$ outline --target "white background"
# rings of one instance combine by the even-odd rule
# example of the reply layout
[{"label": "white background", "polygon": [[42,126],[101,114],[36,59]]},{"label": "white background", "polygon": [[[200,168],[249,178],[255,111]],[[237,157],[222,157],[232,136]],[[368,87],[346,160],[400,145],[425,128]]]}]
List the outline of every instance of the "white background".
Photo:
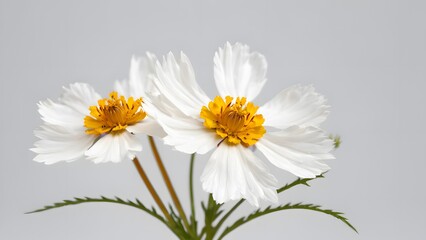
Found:
[{"label": "white background", "polygon": [[[60,200],[83,196],[116,195],[125,198],[138,197],[149,205],[152,201],[130,162],[96,165],[84,160],[47,166],[32,161],[34,154],[28,150],[36,139],[31,132],[41,124],[36,106],[37,102],[46,98],[57,99],[62,87],[77,81],[90,83],[104,96],[110,91],[114,80],[127,78],[130,56],[150,51],[156,54],[184,51],[192,61],[200,84],[212,98],[217,94],[213,83],[213,53],[226,42],[243,42],[265,55],[268,61],[268,81],[256,103],[260,105],[284,88],[297,83],[313,85],[328,98],[333,111],[323,128],[343,136],[343,146],[335,152],[337,159],[328,162],[332,169],[325,178],[314,182],[311,188],[299,187],[279,197],[282,203],[303,201],[342,211],[359,230],[359,235],[334,218],[318,213],[298,210],[276,213],[249,223],[229,235],[228,239],[396,239],[422,239],[426,222],[424,173],[426,168],[425,150],[426,24],[425,1],[366,0],[336,1],[303,0],[299,1],[211,1],[11,1],[0,0],[0,155],[0,239],[86,240],[93,239],[175,239],[168,229],[144,213],[131,208],[106,204],[91,204],[75,206],[29,215],[23,213]],[[189,209],[187,189],[188,156],[174,151],[157,140],[172,178],[185,206]],[[139,156],[164,200],[170,200],[150,154],[147,150]],[[198,158],[195,177],[197,202],[205,198],[198,179],[209,155]],[[273,172],[283,184],[295,178],[288,173],[274,168]],[[245,204],[236,214],[242,215],[254,210]]]}]

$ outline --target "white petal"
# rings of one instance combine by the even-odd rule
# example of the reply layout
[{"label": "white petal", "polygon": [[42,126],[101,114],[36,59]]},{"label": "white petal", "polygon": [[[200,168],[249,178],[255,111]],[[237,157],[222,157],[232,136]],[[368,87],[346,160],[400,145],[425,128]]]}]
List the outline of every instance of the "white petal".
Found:
[{"label": "white petal", "polygon": [[153,54],[147,52],[145,57],[133,57],[131,62],[131,66],[129,75],[129,80],[130,88],[132,96],[144,96],[145,92],[149,92],[153,91],[154,86],[149,76],[156,73],[154,72],[156,71],[155,66],[157,61],[157,57]]},{"label": "white petal", "polygon": [[130,93],[130,89],[128,80],[118,81],[118,80],[114,82],[114,90],[120,95],[127,97],[132,96]]},{"label": "white petal", "polygon": [[154,84],[158,88],[159,92],[178,108],[181,111],[187,115],[195,118],[199,118],[201,108],[209,102],[209,99],[196,82],[192,66],[188,58],[182,52],[180,59],[176,60],[172,53],[169,53],[166,59],[165,57],[161,66],[157,61],[156,71],[157,73],[155,77]]},{"label": "white petal", "polygon": [[93,105],[97,105],[97,101],[100,97],[88,84],[80,83],[70,84],[69,88],[64,87],[64,91],[57,103],[49,99],[44,101],[40,101],[38,105],[39,109],[38,110],[42,119],[46,124],[64,127],[68,129],[68,131],[80,129],[84,126],[84,117],[89,114],[89,106]]},{"label": "white petal", "polygon": [[302,128],[298,127],[293,127],[277,132],[267,133],[256,143],[256,147],[262,152],[271,163],[280,168],[288,171],[299,177],[306,178],[313,178],[330,169],[322,160],[330,159],[334,159],[333,155],[329,152],[333,149],[333,141],[329,139],[325,132],[317,128],[311,127]]},{"label": "white petal", "polygon": [[145,57],[140,57],[132,56],[131,63],[130,62],[129,81],[115,81],[115,88],[118,93],[127,97],[132,96],[136,98],[145,96],[147,91],[148,92],[156,91],[155,90],[152,80],[149,76],[155,73],[155,66],[157,59],[155,55],[147,52]]},{"label": "white petal", "polygon": [[163,95],[148,94],[148,96],[144,98],[143,108],[144,110],[147,114],[155,119],[157,119],[158,112],[160,112],[167,115],[167,116],[176,117],[181,117],[185,118],[189,116],[186,115],[180,110],[168,99]]},{"label": "white petal", "polygon": [[281,129],[296,125],[303,126],[318,126],[327,118],[329,107],[326,103],[326,99],[322,95],[318,94],[312,86],[303,86],[297,85],[282,91],[267,103],[259,108],[258,113],[263,115],[265,119],[264,126],[270,126]]},{"label": "white petal", "polygon": [[40,114],[42,119],[46,124],[64,127],[69,130],[76,130],[81,129],[84,125],[84,115],[70,107],[61,103],[56,103],[49,99],[38,102],[38,111]]},{"label": "white petal", "polygon": [[[165,144],[173,146],[177,150],[187,153],[198,153],[203,154],[214,148],[221,140],[216,133],[205,128],[200,120],[186,115],[179,110],[169,101],[162,94],[157,96],[150,96],[149,101],[145,101],[144,108],[150,116],[156,120],[167,134],[164,138]],[[156,102],[152,105],[151,101]]]},{"label": "white petal", "polygon": [[265,165],[255,156],[251,150],[240,145],[234,146],[230,146],[224,143],[215,150],[207,164],[201,177],[202,185],[204,190],[213,194],[213,198],[219,203],[223,203],[230,200],[238,200],[242,198],[246,199],[249,203],[257,207],[259,206],[259,199],[265,200],[276,203],[278,200],[276,190],[277,181],[274,176],[269,173]]},{"label": "white petal", "polygon": [[221,48],[215,53],[214,62],[214,76],[217,88],[221,96],[246,97],[250,102],[256,97],[263,87],[266,81],[267,62],[263,55],[256,52],[250,52],[249,46],[238,43],[231,45],[228,41],[225,45],[223,49]]},{"label": "white petal", "polygon": [[62,127],[49,125],[43,125],[40,130],[36,130],[35,134],[40,140],[35,143],[35,147],[30,150],[38,154],[33,161],[42,162],[46,164],[51,164],[62,161],[66,161],[68,162],[76,160],[84,156],[84,152],[92,145],[96,137],[92,135],[86,135],[83,128],[81,131],[70,131],[67,129]]},{"label": "white petal", "polygon": [[201,121],[187,116],[183,117],[169,116],[159,111],[157,114],[157,119],[158,123],[162,126],[164,130],[168,135],[164,139],[164,143],[172,146],[179,151],[190,154],[195,153],[204,154],[212,149],[217,146],[221,139],[217,135],[214,131],[209,130],[204,127]]},{"label": "white petal", "polygon": [[60,102],[78,112],[84,116],[89,114],[89,106],[97,105],[97,101],[102,98],[90,85],[83,83],[73,83],[75,84],[70,84],[69,88],[64,87],[64,92],[59,100]]},{"label": "white petal", "polygon": [[88,159],[96,163],[107,162],[119,162],[125,159],[133,159],[135,155],[134,152],[141,151],[142,147],[141,143],[137,140],[135,136],[125,130],[122,134],[108,134],[102,137],[88,150],[85,153]]},{"label": "white petal", "polygon": [[126,127],[128,132],[137,134],[142,133],[150,136],[154,136],[162,138],[166,136],[166,134],[162,128],[154,119],[147,117],[140,122],[134,125]]}]

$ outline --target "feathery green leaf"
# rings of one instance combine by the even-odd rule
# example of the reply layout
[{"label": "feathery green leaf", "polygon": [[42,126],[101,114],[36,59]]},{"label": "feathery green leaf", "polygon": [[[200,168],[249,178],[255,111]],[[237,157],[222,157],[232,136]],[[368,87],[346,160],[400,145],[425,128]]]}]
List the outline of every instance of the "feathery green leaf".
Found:
[{"label": "feathery green leaf", "polygon": [[213,223],[223,212],[224,211],[220,209],[223,204],[217,204],[210,193],[208,201],[207,206],[204,205],[204,202],[200,203],[202,204],[202,208],[204,212],[205,218],[204,217],[205,223],[205,224],[201,231],[200,236],[201,239],[204,234],[206,234],[205,240],[209,240],[213,239],[213,238],[217,232],[217,228],[213,227]]},{"label": "feathery green leaf", "polygon": [[174,227],[169,223],[160,215],[158,213],[154,207],[150,209],[145,206],[139,199],[135,199],[135,201],[128,200],[124,200],[118,197],[110,198],[103,196],[99,197],[101,198],[80,197],[76,197],[72,200],[64,200],[61,202],[54,203],[51,205],[43,206],[45,207],[26,213],[27,214],[36,213],[58,208],[86,203],[93,203],[97,202],[106,203],[112,203],[124,205],[134,207],[139,209],[147,213],[156,218],[166,225],[174,234],[181,239],[188,239],[187,236],[190,236],[183,230],[183,226],[179,226],[180,220],[176,219],[176,215],[174,213],[174,218],[176,225]]},{"label": "feathery green leaf", "polygon": [[294,181],[293,182],[282,187],[277,190],[278,193],[281,193],[287,190],[291,189],[291,188],[301,184],[309,187],[310,185],[308,183],[309,181],[320,178],[324,178],[323,174],[322,174],[320,175],[319,175],[315,178],[299,178]]},{"label": "feathery green leaf", "polygon": [[147,213],[156,218],[162,222],[167,224],[164,218],[157,213],[154,208],[150,209],[143,205],[140,200],[136,199],[135,201],[125,200],[118,197],[110,198],[103,196],[99,197],[101,198],[80,197],[76,197],[72,200],[64,200],[61,202],[56,202],[51,205],[47,205],[42,208],[26,213],[27,214],[35,213],[63,207],[68,206],[81,204],[86,203],[92,203],[96,202],[111,203],[119,204],[133,207],[137,208]]},{"label": "feathery green leaf", "polygon": [[[315,178],[304,178],[306,179],[299,178],[295,180],[291,183],[285,185],[277,190],[277,193],[281,193],[294,187],[298,185],[302,185],[309,186],[308,182],[314,179],[320,178],[324,178],[323,174],[319,175]],[[222,225],[233,212],[246,200],[244,199],[242,199],[236,203],[222,218],[215,227],[215,229],[217,232]]]},{"label": "feathery green leaf", "polygon": [[286,210],[297,209],[301,209],[315,211],[324,213],[332,216],[340,220],[356,232],[358,233],[356,229],[353,225],[349,223],[347,218],[343,216],[343,213],[327,209],[322,209],[320,205],[308,204],[299,203],[293,204],[290,203],[276,207],[267,206],[264,210],[259,209],[247,216],[239,219],[230,226],[225,229],[219,237],[218,240],[220,240],[232,231],[244,224],[259,217],[263,216],[267,214],[279,211]]}]

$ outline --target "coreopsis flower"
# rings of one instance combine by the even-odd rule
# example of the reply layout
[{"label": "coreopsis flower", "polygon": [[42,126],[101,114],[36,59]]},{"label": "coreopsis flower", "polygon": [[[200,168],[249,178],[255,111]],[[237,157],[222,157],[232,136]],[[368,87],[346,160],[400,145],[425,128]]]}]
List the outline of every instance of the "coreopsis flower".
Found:
[{"label": "coreopsis flower", "polygon": [[[64,87],[64,92],[56,102],[49,99],[38,104],[39,110],[43,123],[40,129],[34,132],[39,139],[31,150],[37,153],[34,161],[51,164],[63,161],[70,162],[84,157],[96,163],[107,162],[119,162],[125,159],[131,159],[135,158],[135,153],[142,150],[142,145],[134,133],[142,133],[162,136],[164,133],[153,120],[149,118],[143,107],[144,103],[141,95],[131,96],[122,96],[115,91],[111,92],[107,98],[102,98],[89,84],[79,83],[73,83],[68,88]],[[141,60],[133,58],[131,63],[130,82],[137,78],[140,82],[142,72],[135,72],[144,69],[139,67]]]},{"label": "coreopsis flower", "polygon": [[214,56],[214,78],[219,94],[211,100],[196,83],[193,69],[188,58],[182,53],[178,60],[170,52],[162,63],[157,62],[155,79],[154,83],[160,94],[154,102],[152,112],[167,134],[163,142],[182,152],[204,154],[214,150],[201,176],[202,185],[204,190],[211,193],[218,203],[244,198],[253,205],[259,206],[259,199],[277,202],[277,180],[268,170],[264,162],[253,152],[257,148],[273,165],[303,178],[313,178],[330,168],[321,160],[332,159],[333,142],[319,126],[327,117],[329,108],[324,97],[319,94],[310,86],[294,86],[282,91],[261,107],[254,100],[265,84],[267,64],[263,55],[255,52],[250,52],[249,47],[238,43],[234,45],[228,43],[223,47]]}]

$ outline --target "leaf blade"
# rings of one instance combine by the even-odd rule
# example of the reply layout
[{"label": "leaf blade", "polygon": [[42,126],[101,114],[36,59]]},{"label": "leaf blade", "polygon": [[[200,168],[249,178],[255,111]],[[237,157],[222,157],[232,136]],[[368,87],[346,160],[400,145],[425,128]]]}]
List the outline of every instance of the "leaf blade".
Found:
[{"label": "leaf blade", "polygon": [[257,218],[271,213],[286,210],[298,209],[309,210],[319,212],[330,215],[336,218],[344,223],[358,234],[358,232],[355,227],[349,222],[347,218],[343,216],[343,213],[331,210],[332,209],[322,209],[320,205],[308,204],[298,203],[294,204],[288,203],[287,204],[278,206],[279,207],[273,207],[269,206],[264,209],[263,210],[259,209],[247,216],[241,218],[237,220],[231,225],[225,229],[219,237],[218,240],[222,239],[228,234],[240,226]]},{"label": "leaf blade", "polygon": [[42,212],[53,209],[60,208],[68,206],[77,205],[85,203],[112,203],[129,206],[137,208],[147,213],[156,218],[162,222],[168,224],[163,217],[159,215],[156,211],[148,209],[145,205],[143,205],[141,201],[137,199],[134,201],[128,200],[126,201],[118,197],[112,198],[108,198],[104,196],[100,196],[100,198],[80,197],[75,197],[71,200],[62,200],[62,202],[56,202],[50,205],[47,205],[41,208],[37,209],[33,211],[27,212],[24,214],[29,214]]}]

